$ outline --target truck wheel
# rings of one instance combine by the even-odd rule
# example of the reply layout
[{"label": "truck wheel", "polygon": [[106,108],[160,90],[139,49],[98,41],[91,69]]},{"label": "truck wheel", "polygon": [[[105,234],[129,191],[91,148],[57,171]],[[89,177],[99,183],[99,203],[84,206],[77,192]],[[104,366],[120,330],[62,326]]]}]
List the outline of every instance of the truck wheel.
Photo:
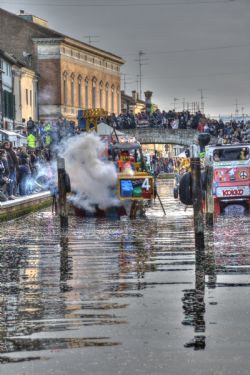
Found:
[{"label": "truck wheel", "polygon": [[192,205],[193,203],[192,192],[192,188],[191,173],[186,173],[181,177],[179,185],[179,197],[181,202],[186,205]]}]

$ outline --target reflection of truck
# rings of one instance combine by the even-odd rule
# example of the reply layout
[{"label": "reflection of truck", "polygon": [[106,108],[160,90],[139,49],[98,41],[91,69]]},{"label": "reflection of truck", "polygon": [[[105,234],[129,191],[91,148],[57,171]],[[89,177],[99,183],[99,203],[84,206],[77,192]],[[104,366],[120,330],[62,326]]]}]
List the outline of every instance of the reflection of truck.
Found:
[{"label": "reflection of truck", "polygon": [[250,211],[250,144],[234,144],[236,145],[209,146],[206,148],[205,161],[205,167],[212,167],[212,192],[207,191],[207,194],[213,194],[214,213],[218,215],[223,212],[242,212],[247,210]]}]

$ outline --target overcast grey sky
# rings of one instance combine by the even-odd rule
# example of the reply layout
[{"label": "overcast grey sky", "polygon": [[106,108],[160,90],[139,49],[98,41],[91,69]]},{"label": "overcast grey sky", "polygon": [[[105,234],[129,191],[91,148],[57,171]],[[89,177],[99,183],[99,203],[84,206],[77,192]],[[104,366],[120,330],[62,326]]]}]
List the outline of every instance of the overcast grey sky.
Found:
[{"label": "overcast grey sky", "polygon": [[250,0],[22,0],[0,1],[1,7],[14,13],[19,13],[20,8],[49,21],[49,27],[73,37],[87,42],[86,36],[91,35],[96,42],[92,43],[97,47],[107,50],[124,58],[126,63],[121,71],[126,74],[126,92],[130,94],[133,89],[139,88],[138,83],[139,65],[137,61],[140,49],[145,53],[143,59],[145,63],[142,67],[142,91],[149,90],[153,91],[153,102],[159,105],[161,109],[167,110],[173,108],[174,98],[176,98],[176,109],[180,111],[183,107],[183,101],[191,103],[200,101],[201,93],[199,89],[203,89],[205,112],[210,115],[227,114],[235,114],[236,102],[240,113],[250,114]]}]

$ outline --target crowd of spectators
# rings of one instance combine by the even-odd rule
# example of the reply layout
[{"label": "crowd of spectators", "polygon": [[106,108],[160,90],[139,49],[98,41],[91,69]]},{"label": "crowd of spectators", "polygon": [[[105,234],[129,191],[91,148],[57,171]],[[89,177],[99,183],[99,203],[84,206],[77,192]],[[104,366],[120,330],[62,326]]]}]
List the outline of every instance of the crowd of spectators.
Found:
[{"label": "crowd of spectators", "polygon": [[40,121],[35,123],[30,117],[27,123],[27,127],[23,133],[26,138],[27,145],[20,147],[13,147],[13,143],[8,141],[0,142],[0,201],[14,200],[20,196],[24,196],[50,189],[51,190],[55,188],[53,178],[54,174],[52,166],[54,160],[57,152],[57,146],[63,138],[75,135],[80,133],[80,129],[77,128],[73,122],[60,118],[58,120],[44,123]]},{"label": "crowd of spectators", "polygon": [[[0,145],[0,201],[8,200],[13,200],[18,196],[22,196],[39,191],[44,188],[48,188],[41,177],[40,184],[38,180],[40,171],[49,167],[54,156],[53,152],[62,138],[79,134],[82,130],[72,122],[59,118],[57,121],[44,123],[40,122],[36,123],[30,118],[27,124],[26,134],[27,140],[27,147],[24,146],[19,148],[12,147],[11,142],[7,141]],[[167,112],[158,110],[148,116],[145,111],[135,115],[131,113],[123,113],[117,116],[113,115],[100,119],[101,122],[105,122],[109,125],[118,130],[140,128],[191,129],[207,133],[217,138],[217,143],[226,144],[250,142],[250,123],[232,120],[228,122],[206,118],[200,111],[192,115],[189,111],[176,112],[173,110]],[[152,169],[160,171],[171,172],[173,169],[173,160],[152,160],[150,162]]]},{"label": "crowd of spectators", "polygon": [[12,142],[6,141],[0,145],[0,201],[14,200],[19,196],[23,196],[49,189],[48,182],[50,179],[50,171],[51,169],[49,152],[47,148],[42,149],[38,148],[32,150],[24,146],[16,148],[12,147]]},{"label": "crowd of spectators", "polygon": [[223,119],[217,120],[207,118],[199,111],[192,115],[189,111],[176,112],[173,110],[167,112],[158,110],[148,116],[145,111],[135,115],[131,113],[124,113],[117,116],[113,115],[104,120],[110,125],[119,130],[138,128],[145,128],[149,127],[154,128],[179,129],[192,129],[208,133],[212,136],[217,137],[219,143],[224,144],[242,142],[250,142],[250,123],[246,123],[243,121],[238,121],[234,119],[228,122],[223,122]]}]

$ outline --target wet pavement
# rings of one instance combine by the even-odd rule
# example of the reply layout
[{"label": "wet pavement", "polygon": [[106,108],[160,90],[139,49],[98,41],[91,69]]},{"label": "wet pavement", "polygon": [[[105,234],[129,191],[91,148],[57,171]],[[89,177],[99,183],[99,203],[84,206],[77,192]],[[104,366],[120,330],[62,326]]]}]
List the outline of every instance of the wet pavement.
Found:
[{"label": "wet pavement", "polygon": [[171,182],[161,181],[158,189],[168,216],[164,216],[158,203],[148,210],[145,218],[131,221],[70,217],[68,232],[62,232],[59,227],[59,220],[47,210],[1,225],[0,236],[0,375],[81,374],[125,374],[212,375],[250,374],[250,325],[250,218],[245,216],[237,217],[219,217],[213,229],[206,231],[206,253],[195,254],[192,209],[185,209],[173,199]]}]

